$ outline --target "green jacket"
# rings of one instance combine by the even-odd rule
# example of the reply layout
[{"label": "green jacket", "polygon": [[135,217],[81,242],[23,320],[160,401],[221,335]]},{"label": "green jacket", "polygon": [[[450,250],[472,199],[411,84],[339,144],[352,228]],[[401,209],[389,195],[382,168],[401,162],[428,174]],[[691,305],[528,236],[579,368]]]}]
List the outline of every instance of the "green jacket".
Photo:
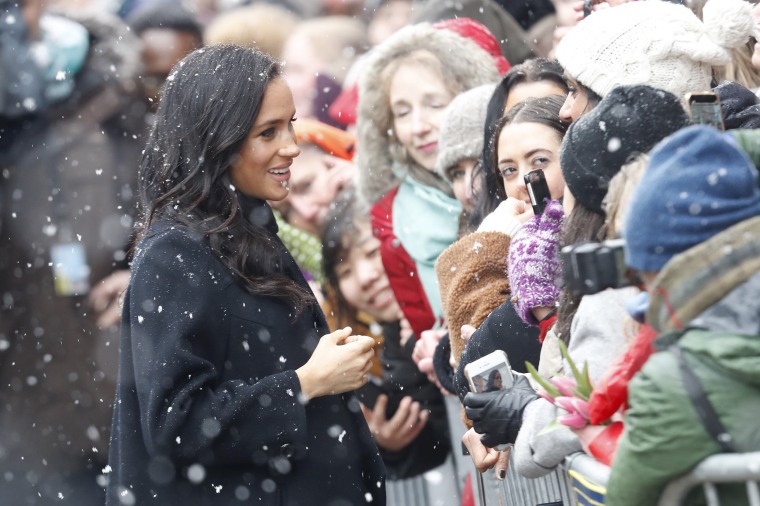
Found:
[{"label": "green jacket", "polygon": [[[708,397],[739,451],[757,451],[760,447],[760,307],[760,218],[752,218],[671,259],[650,289],[651,299],[646,320],[663,334],[656,343],[658,350],[629,385],[629,406],[625,420],[626,428],[616,452],[608,485],[606,504],[610,506],[633,505],[656,505],[663,489],[671,480],[686,473],[706,457],[722,451],[704,427],[683,387],[683,381],[676,357],[666,348],[678,339],[688,363],[699,378]],[[746,493],[743,487],[719,487],[722,505],[747,504]],[[686,504],[703,504],[702,493],[697,490]],[[680,323],[688,329],[685,333],[675,332]]]}]

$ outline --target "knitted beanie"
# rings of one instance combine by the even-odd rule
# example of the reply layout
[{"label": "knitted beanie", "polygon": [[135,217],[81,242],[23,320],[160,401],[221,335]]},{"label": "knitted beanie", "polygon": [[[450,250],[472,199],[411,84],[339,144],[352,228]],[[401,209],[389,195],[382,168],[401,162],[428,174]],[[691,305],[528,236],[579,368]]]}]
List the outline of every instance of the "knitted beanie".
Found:
[{"label": "knitted beanie", "polygon": [[708,0],[703,9],[703,22],[687,7],[667,2],[650,0],[633,2],[596,12],[584,19],[561,40],[556,51],[557,59],[571,77],[603,97],[618,86],[628,84],[646,84],[671,92],[682,100],[687,92],[709,91],[713,66],[724,65],[732,61],[728,49],[742,46],[756,30],[751,13],[752,5],[743,0]]},{"label": "knitted beanie", "polygon": [[707,240],[718,233],[746,219],[760,215],[760,190],[758,186],[758,172],[744,153],[723,137],[722,133],[711,127],[696,125],[681,130],[658,144],[652,152],[649,165],[631,199],[623,232],[626,243],[625,249],[626,263],[638,271],[659,272],[671,258]]},{"label": "knitted beanie", "polygon": [[486,26],[479,22],[473,19],[465,17],[446,19],[433,24],[433,28],[450,30],[464,37],[474,41],[491,55],[500,75],[504,75],[512,67],[502,53],[499,42]]},{"label": "knitted beanie", "polygon": [[671,93],[644,85],[616,87],[592,110],[571,124],[564,138],[560,153],[561,166],[565,182],[575,199],[590,210],[603,215],[602,202],[606,194],[610,180],[636,154],[649,152],[656,144],[667,136],[690,124],[690,119],[677,97]]},{"label": "knitted beanie", "polygon": [[492,94],[495,88],[495,84],[487,84],[467,91],[455,97],[448,106],[441,124],[438,142],[438,155],[435,170],[441,176],[447,179],[446,170],[464,159],[479,159],[482,154],[487,107]]}]

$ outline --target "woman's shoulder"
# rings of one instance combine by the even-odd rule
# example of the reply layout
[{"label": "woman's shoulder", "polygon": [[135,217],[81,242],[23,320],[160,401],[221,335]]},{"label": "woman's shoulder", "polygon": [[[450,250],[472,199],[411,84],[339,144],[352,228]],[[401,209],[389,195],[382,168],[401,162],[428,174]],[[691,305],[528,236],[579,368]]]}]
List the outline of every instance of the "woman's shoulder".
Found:
[{"label": "woman's shoulder", "polygon": [[190,229],[179,224],[165,221],[160,221],[153,224],[145,231],[136,248],[132,264],[132,271],[136,272],[158,268],[164,268],[174,272],[179,275],[190,275],[201,272],[208,273],[217,280],[231,278],[229,272],[214,255],[207,241],[202,233]]},{"label": "woman's shoulder", "polygon": [[160,221],[152,224],[144,231],[137,245],[135,254],[135,258],[149,254],[176,249],[186,249],[200,253],[204,250],[210,250],[206,243],[202,234],[181,225],[167,221]]}]

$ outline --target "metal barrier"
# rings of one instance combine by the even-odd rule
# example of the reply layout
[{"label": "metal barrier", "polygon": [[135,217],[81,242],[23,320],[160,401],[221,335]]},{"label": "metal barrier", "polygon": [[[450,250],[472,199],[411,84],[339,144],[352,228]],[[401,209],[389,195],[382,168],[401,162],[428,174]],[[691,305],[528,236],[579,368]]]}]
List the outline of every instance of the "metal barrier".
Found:
[{"label": "metal barrier", "polygon": [[657,506],[681,506],[689,493],[701,484],[708,506],[720,506],[717,484],[744,483],[748,500],[747,504],[751,506],[760,506],[760,491],[758,487],[758,481],[760,481],[760,452],[737,454],[719,454],[708,457],[687,474],[671,482],[664,491]]},{"label": "metal barrier", "polygon": [[[718,486],[730,484],[738,485],[743,484],[746,492],[747,506],[760,506],[760,452],[736,454],[719,454],[708,457],[688,473],[670,482],[661,495],[658,506],[685,506],[687,498],[694,489],[701,486],[707,506],[721,506]],[[569,456],[565,461],[564,467],[570,480],[576,504],[594,506],[603,505],[607,481],[609,477],[609,468],[583,452]]]}]

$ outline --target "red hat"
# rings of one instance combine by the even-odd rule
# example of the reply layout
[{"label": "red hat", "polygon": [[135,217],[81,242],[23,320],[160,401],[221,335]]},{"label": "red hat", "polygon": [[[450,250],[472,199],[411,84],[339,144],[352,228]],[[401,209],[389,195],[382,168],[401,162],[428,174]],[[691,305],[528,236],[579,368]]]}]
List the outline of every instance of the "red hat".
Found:
[{"label": "red hat", "polygon": [[356,123],[356,116],[358,104],[358,83],[355,82],[350,85],[344,87],[338,96],[329,107],[327,112],[331,119],[337,123],[346,126],[351,125]]},{"label": "red hat", "polygon": [[454,18],[440,21],[432,25],[435,29],[446,29],[457,33],[463,37],[471,39],[475,42],[492,56],[496,65],[500,75],[503,75],[510,69],[511,65],[503,55],[498,41],[485,25],[470,18]]}]

